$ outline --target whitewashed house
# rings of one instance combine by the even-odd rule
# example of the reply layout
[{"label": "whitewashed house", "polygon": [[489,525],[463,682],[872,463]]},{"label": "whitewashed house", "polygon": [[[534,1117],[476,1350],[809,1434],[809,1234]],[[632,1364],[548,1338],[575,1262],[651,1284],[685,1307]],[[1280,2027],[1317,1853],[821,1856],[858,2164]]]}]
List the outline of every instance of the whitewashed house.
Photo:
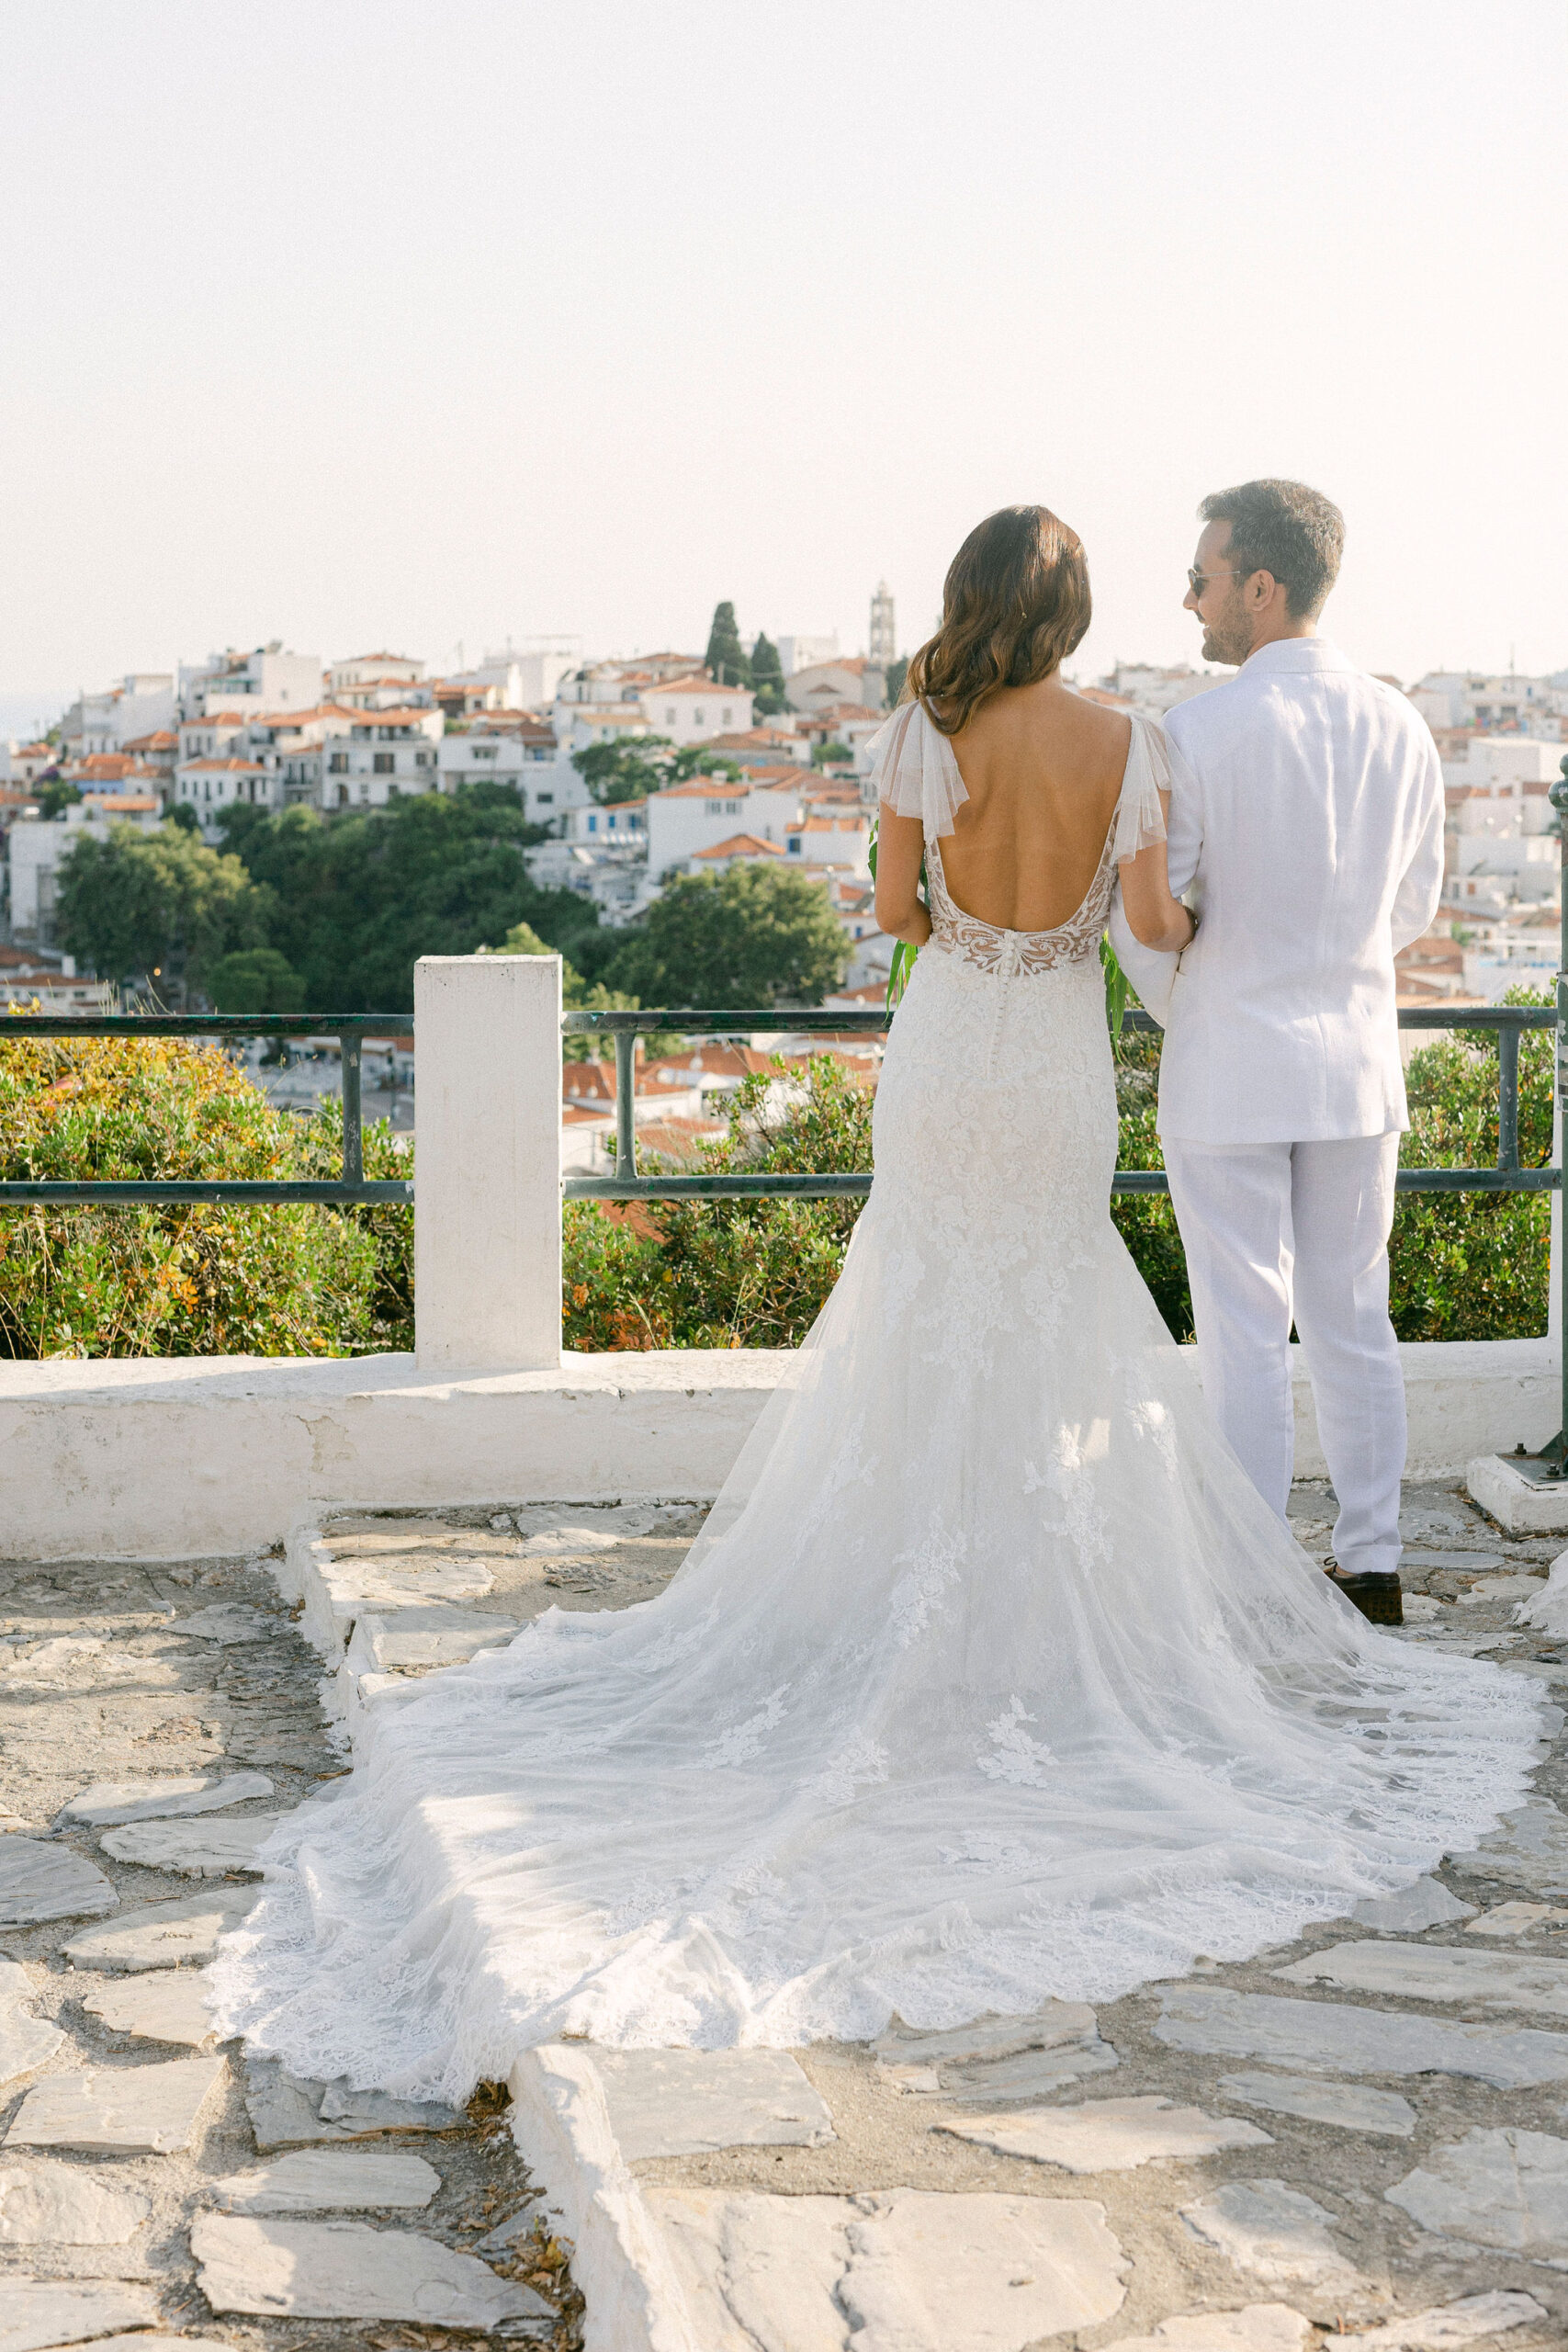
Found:
[{"label": "whitewashed house", "polygon": [[29,811],[21,812],[7,829],[10,919],[13,934],[20,941],[45,947],[52,944],[58,876],[62,861],[84,836],[107,842],[113,823],[129,823],[144,830],[154,830],[162,819],[162,805],[155,793],[107,794],[88,796],[68,807],[59,819],[49,820]]},{"label": "whitewashed house", "polygon": [[264,712],[310,708],[322,699],[323,666],[320,656],[288,653],[277,640],[246,654],[231,650],[209,657],[205,664],[179,665],[175,694],[182,718],[222,711]]},{"label": "whitewashed house", "polygon": [[670,740],[677,748],[705,742],[722,733],[748,731],[751,728],[754,698],[749,688],[717,684],[705,674],[695,673],[649,684],[641,690],[640,702],[648,730]]},{"label": "whitewashed house", "polygon": [[121,752],[132,739],[173,727],[175,712],[173,673],[134,672],[101,693],[81,695],[62,719],[62,746],[68,753],[80,757]]}]

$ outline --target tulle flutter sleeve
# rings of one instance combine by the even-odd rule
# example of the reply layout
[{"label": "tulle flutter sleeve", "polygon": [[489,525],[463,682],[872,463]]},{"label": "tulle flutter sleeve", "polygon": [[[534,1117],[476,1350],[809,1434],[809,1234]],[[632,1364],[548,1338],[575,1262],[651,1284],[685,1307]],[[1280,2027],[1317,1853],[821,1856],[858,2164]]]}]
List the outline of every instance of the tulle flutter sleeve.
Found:
[{"label": "tulle flutter sleeve", "polygon": [[1132,737],[1122,791],[1118,802],[1112,855],[1118,863],[1132,858],[1143,849],[1167,838],[1167,826],[1159,795],[1173,790],[1177,757],[1162,725],[1135,714],[1132,719]]},{"label": "tulle flutter sleeve", "polygon": [[918,701],[900,707],[868,746],[879,799],[898,815],[919,819],[928,840],[954,832],[953,813],[969,798],[949,740],[934,726]]}]

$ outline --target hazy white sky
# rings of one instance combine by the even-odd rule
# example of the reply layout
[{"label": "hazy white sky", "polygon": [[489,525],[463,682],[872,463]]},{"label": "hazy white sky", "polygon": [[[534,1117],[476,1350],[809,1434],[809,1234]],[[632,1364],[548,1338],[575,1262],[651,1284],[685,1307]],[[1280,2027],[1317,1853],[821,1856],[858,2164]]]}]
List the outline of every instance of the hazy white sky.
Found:
[{"label": "hazy white sky", "polygon": [[1213,0],[1194,9],[1162,0],[8,0],[0,10],[5,463],[0,471],[0,725],[85,682],[272,637],[331,658],[384,646],[448,666],[512,634],[571,631],[592,650],[702,645],[715,599],[732,597],[744,630],[837,630],[846,651],[863,646],[869,590],[886,575],[906,648],[931,627],[947,560],[968,526],[999,503],[1043,499],[1085,536],[1098,605],[1082,667],[1195,653],[1180,599],[1203,492],[1264,471],[1304,476],[1343,503],[1349,551],[1328,625],[1359,660],[1407,678],[1438,662],[1568,665],[1563,153],[1568,44],[1561,0]]}]

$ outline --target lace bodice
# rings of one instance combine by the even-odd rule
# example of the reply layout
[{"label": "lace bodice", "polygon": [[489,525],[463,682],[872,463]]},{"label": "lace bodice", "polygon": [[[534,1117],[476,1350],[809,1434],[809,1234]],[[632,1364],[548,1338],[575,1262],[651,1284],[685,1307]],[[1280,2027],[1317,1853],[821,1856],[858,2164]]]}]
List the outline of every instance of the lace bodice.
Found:
[{"label": "lace bodice", "polygon": [[1134,715],[1122,785],[1093,878],[1080,905],[1063,924],[1039,931],[1016,931],[985,922],[956,906],[948,890],[940,851],[940,836],[954,832],[954,813],[969,797],[950,741],[933,725],[919,702],[897,710],[871,745],[879,798],[897,814],[919,817],[926,836],[927,899],[932,924],[931,947],[1000,977],[1042,972],[1081,960],[1096,951],[1109,915],[1117,863],[1166,835],[1159,793],[1171,787],[1170,749],[1158,723]]},{"label": "lace bodice", "polygon": [[1113,825],[1108,834],[1090,888],[1076,911],[1061,925],[1041,931],[1021,931],[990,924],[958,909],[948,893],[938,839],[928,839],[926,852],[927,900],[933,928],[928,946],[1004,978],[1049,970],[1093,955],[1105,928],[1114,883]]}]

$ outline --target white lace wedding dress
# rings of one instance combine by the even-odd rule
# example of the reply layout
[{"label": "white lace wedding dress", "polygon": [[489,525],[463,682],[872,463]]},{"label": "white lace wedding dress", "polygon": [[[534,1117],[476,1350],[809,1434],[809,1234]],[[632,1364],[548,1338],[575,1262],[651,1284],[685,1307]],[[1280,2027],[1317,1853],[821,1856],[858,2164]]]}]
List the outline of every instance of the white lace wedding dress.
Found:
[{"label": "white lace wedding dress", "polygon": [[218,1964],[224,2024],[305,2075],[458,2099],[531,2044],[570,2033],[613,2044],[784,2044],[876,2033],[894,2012],[924,2028],[1032,2008],[1048,1995],[1104,2000],[1207,1954],[1235,1959],[1410,1880],[1517,1801],[1538,1750],[1538,1694],[1526,1679],[1377,1633],[1337,1595],[1258,1498],[1202,1406],[1190,1351],[1174,1346],[1107,1215],[1118,1129],[1098,946],[1114,879],[1113,854],[1156,831],[1163,736],[1137,722],[1119,818],[1084,907],[1058,931],[1010,933],[961,914],[945,892],[938,841],[964,791],[949,745],[919,712],[899,712],[881,742],[884,797],[926,816],[932,933],[895,1022],[874,1106],[875,1181],[834,1295],[746,1447],[697,1545],[661,1598],[617,1613],[547,1613],[511,1644],[372,1705],[354,1775],[306,1804],[273,1838],[264,1902]]}]

